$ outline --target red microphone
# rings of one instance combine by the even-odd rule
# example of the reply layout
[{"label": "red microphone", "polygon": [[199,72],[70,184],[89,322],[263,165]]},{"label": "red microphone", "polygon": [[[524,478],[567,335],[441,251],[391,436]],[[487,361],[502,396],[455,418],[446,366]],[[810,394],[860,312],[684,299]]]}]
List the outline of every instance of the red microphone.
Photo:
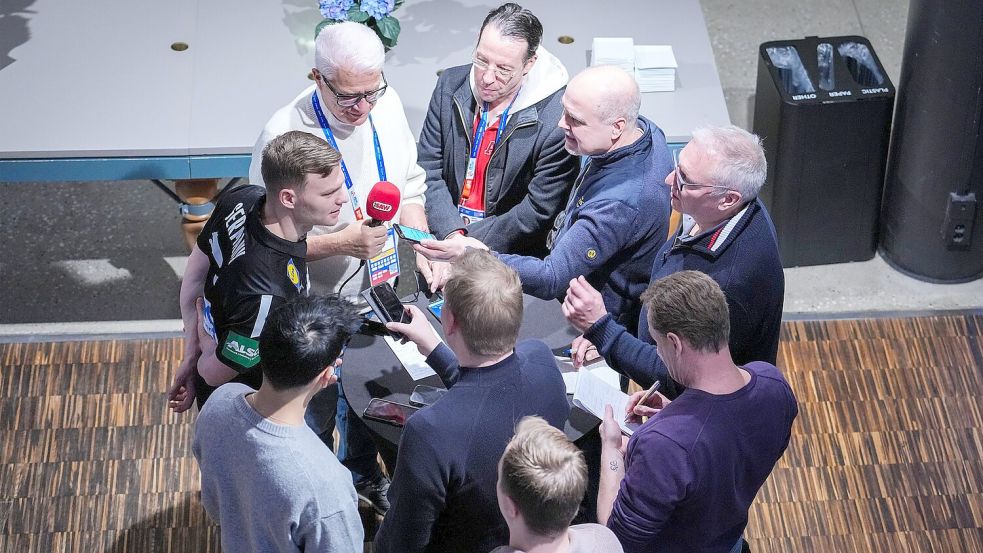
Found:
[{"label": "red microphone", "polygon": [[367,196],[366,203],[366,213],[372,220],[367,224],[370,226],[379,226],[384,222],[392,220],[399,208],[401,195],[399,190],[393,183],[386,181],[379,181],[372,187]]}]

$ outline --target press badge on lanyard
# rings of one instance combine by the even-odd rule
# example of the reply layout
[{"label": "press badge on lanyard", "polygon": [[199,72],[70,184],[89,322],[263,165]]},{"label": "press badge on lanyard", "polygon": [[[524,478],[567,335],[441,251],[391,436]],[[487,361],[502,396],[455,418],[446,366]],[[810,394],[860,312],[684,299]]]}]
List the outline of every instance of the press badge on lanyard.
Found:
[{"label": "press badge on lanyard", "polygon": [[[370,282],[373,287],[399,275],[399,266],[395,232],[390,226],[387,230],[387,237],[385,245],[381,253],[368,261]],[[361,207],[355,190],[353,181],[343,159],[340,164],[347,190],[356,220],[360,221],[364,219]],[[316,90],[312,96],[312,105],[326,139],[336,151],[340,151],[329,125],[320,105]],[[374,151],[380,181],[387,181],[386,172],[381,147],[371,114],[368,118],[372,132]]]},{"label": "press badge on lanyard", "polygon": [[[486,218],[484,208],[480,210],[464,206],[471,193],[476,170],[476,164],[481,145],[488,122],[488,105],[486,101],[473,137],[459,206],[459,212],[466,225]],[[496,132],[492,154],[497,146],[506,126],[508,114],[514,102],[518,95],[518,91],[501,115],[499,126]],[[487,195],[487,181],[483,184]]]}]

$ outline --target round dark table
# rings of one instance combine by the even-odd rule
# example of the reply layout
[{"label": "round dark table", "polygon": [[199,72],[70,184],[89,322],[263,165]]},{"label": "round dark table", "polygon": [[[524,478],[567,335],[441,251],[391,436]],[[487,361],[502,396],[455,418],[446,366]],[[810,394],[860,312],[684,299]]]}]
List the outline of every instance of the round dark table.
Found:
[{"label": "round dark table", "polygon": [[[446,387],[436,374],[414,382],[381,336],[355,334],[346,350],[341,384],[352,411],[370,428],[380,454],[390,474],[395,470],[397,450],[402,428],[363,418],[362,414],[372,398],[379,398],[409,405],[409,397],[415,387],[422,384],[442,388]],[[600,471],[599,465],[601,445],[598,429],[601,420],[572,405],[572,395],[566,397],[572,408],[563,431],[584,452],[588,473],[588,488],[574,523],[596,522],[596,501]],[[540,299],[524,294],[523,320],[519,332],[518,341],[529,339],[540,339],[552,349],[568,346],[579,333],[569,325],[563,315],[558,301]],[[420,292],[415,303],[425,314],[439,335],[443,338],[442,326],[427,308],[430,300],[425,292]],[[412,296],[402,298],[405,304]],[[569,364],[565,370],[573,370]]]},{"label": "round dark table", "polygon": [[[345,353],[342,381],[345,395],[355,414],[381,439],[380,450],[388,444],[398,445],[402,428],[362,418],[362,413],[372,398],[379,398],[409,405],[409,397],[416,385],[428,385],[440,388],[446,387],[437,375],[433,375],[417,381],[413,380],[382,337],[357,334],[351,340]],[[542,340],[551,348],[567,347],[579,333],[568,324],[562,314],[559,302],[552,300],[543,300],[524,294],[523,320],[519,332],[518,341],[534,338]],[[600,420],[579,409],[571,409],[570,416],[565,426],[565,433],[574,442],[598,426]],[[440,323],[426,307],[430,300],[421,292],[415,304],[422,310],[443,339],[442,327]]]}]

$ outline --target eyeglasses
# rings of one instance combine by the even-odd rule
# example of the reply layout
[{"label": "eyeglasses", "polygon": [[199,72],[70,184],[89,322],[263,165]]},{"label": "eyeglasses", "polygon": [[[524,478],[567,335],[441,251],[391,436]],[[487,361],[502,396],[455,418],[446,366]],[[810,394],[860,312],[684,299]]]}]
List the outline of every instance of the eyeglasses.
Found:
[{"label": "eyeglasses", "polygon": [[[515,75],[519,71],[515,70],[505,70],[499,67],[495,66],[494,72],[496,79],[503,83],[509,82]],[[487,70],[494,65],[479,59],[475,53],[472,58],[472,63],[474,67],[483,72]]]},{"label": "eyeglasses", "polygon": [[369,104],[374,104],[383,96],[387,89],[388,85],[384,75],[382,73],[383,84],[379,89],[367,92],[355,94],[343,94],[338,92],[321,73],[320,78],[329,89],[335,97],[337,104],[342,107],[352,107],[358,104],[364,98]]},{"label": "eyeglasses", "polygon": [[725,186],[706,184],[694,183],[686,182],[678,165],[677,165],[674,171],[675,173],[675,184],[677,192],[681,193],[684,187],[700,187],[721,189],[728,190],[733,190],[730,188]]}]

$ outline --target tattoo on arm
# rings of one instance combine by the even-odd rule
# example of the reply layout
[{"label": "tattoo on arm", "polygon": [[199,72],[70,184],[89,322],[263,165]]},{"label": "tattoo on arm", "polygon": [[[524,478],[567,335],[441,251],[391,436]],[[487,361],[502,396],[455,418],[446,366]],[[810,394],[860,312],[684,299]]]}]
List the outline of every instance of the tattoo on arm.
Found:
[{"label": "tattoo on arm", "polygon": [[619,470],[619,464],[617,461],[613,460],[609,462],[609,466],[610,470],[615,471]]}]

